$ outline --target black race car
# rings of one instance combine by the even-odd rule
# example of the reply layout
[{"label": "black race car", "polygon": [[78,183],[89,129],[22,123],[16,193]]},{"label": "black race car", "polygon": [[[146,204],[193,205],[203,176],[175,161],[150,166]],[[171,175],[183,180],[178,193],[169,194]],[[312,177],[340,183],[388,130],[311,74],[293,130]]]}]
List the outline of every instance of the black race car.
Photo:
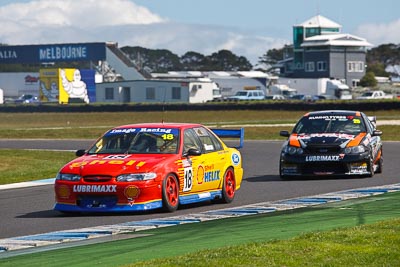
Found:
[{"label": "black race car", "polygon": [[368,117],[362,112],[357,111],[335,110],[328,110],[326,111],[320,111],[310,112],[304,115],[297,123],[294,127],[292,132],[285,131],[281,131],[280,135],[288,138],[284,143],[282,147],[280,158],[279,174],[282,179],[309,176],[366,176],[371,177],[376,173],[381,173],[383,169],[382,143],[381,139],[382,131],[376,129],[376,117]]}]

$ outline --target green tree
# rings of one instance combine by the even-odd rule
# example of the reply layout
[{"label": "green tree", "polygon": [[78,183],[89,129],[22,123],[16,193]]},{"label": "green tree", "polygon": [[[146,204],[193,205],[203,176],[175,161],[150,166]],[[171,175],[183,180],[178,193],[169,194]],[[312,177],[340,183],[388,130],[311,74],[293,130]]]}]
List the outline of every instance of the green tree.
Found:
[{"label": "green tree", "polygon": [[377,85],[377,81],[373,72],[370,71],[365,74],[365,75],[360,81],[360,85],[363,87],[376,87]]},{"label": "green tree", "polygon": [[206,63],[203,70],[206,71],[210,71],[214,70],[219,71],[243,71],[252,70],[252,65],[246,58],[242,56],[237,56],[228,50],[221,50],[212,54],[205,59]]},{"label": "green tree", "polygon": [[200,70],[204,68],[205,61],[205,57],[204,55],[197,52],[192,51],[188,51],[190,52],[186,52],[182,57],[181,55],[180,61],[182,65],[184,70]]},{"label": "green tree", "polygon": [[391,76],[385,71],[385,67],[383,63],[377,62],[376,63],[372,63],[367,66],[367,72],[373,72],[375,76],[380,76],[387,77]]},{"label": "green tree", "polygon": [[395,44],[390,43],[388,44],[383,44],[371,49],[367,53],[367,55],[366,60],[368,65],[375,63],[381,63],[385,65],[385,66],[390,65],[390,64],[395,65],[400,63],[400,46]]},{"label": "green tree", "polygon": [[284,59],[284,54],[287,49],[289,46],[290,45],[286,45],[282,48],[277,49],[275,48],[269,50],[263,55],[260,57],[258,62],[260,65],[264,65],[266,69],[267,70],[271,69],[271,67],[280,61]]}]

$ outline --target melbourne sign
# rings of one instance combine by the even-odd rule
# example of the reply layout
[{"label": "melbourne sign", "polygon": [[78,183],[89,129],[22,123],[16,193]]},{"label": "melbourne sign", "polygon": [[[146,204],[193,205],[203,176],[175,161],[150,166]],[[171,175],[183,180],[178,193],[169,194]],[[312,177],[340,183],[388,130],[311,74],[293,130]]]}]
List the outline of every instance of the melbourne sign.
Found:
[{"label": "melbourne sign", "polygon": [[77,43],[73,44],[59,44],[37,45],[2,46],[0,46],[0,64],[36,63],[36,64],[52,62],[88,61],[95,61],[104,60],[106,56],[106,43]]}]

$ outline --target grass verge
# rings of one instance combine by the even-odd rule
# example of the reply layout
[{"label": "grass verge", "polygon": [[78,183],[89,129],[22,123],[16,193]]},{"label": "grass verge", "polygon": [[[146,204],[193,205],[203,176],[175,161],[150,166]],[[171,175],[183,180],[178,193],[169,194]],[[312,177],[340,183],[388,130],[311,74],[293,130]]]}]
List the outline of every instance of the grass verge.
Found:
[{"label": "grass verge", "polygon": [[22,150],[0,149],[0,184],[6,184],[27,181],[50,178],[54,178],[60,168],[69,161],[76,157],[73,152],[54,151]]},{"label": "grass verge", "polygon": [[[250,110],[243,110],[239,111],[187,111],[173,112],[169,111],[163,112],[123,112],[57,113],[0,113],[0,138],[54,138],[59,139],[80,138],[95,139],[108,129],[115,126],[134,123],[149,122],[160,122],[163,120],[167,122],[190,122],[199,123],[215,127],[231,125],[236,128],[242,125],[250,125],[245,127],[245,139],[253,139],[284,140],[279,134],[279,130],[290,130],[291,126],[273,127],[256,127],[261,125],[286,124],[294,124],[306,111],[262,110],[258,111]],[[399,111],[394,110],[392,111],[383,111],[365,112],[370,116],[377,116],[377,120],[394,120],[399,118]],[[384,134],[382,138],[387,141],[399,140],[397,133],[400,129],[400,126],[383,126],[378,128],[383,130]]]}]

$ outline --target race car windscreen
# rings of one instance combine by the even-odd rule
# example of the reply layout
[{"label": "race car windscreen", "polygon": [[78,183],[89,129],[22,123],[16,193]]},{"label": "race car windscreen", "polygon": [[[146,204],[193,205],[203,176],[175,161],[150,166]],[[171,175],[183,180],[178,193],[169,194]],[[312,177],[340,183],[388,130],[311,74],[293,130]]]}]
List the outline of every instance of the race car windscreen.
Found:
[{"label": "race car windscreen", "polygon": [[88,150],[88,154],[154,154],[152,153],[161,154],[176,154],[178,147],[179,133],[178,129],[158,128],[122,128],[120,129],[112,129],[105,134]]},{"label": "race car windscreen", "polygon": [[299,134],[329,133],[335,133],[358,134],[361,132],[365,132],[366,130],[363,120],[360,116],[346,115],[318,115],[312,116],[304,116],[296,125],[293,132]]}]

